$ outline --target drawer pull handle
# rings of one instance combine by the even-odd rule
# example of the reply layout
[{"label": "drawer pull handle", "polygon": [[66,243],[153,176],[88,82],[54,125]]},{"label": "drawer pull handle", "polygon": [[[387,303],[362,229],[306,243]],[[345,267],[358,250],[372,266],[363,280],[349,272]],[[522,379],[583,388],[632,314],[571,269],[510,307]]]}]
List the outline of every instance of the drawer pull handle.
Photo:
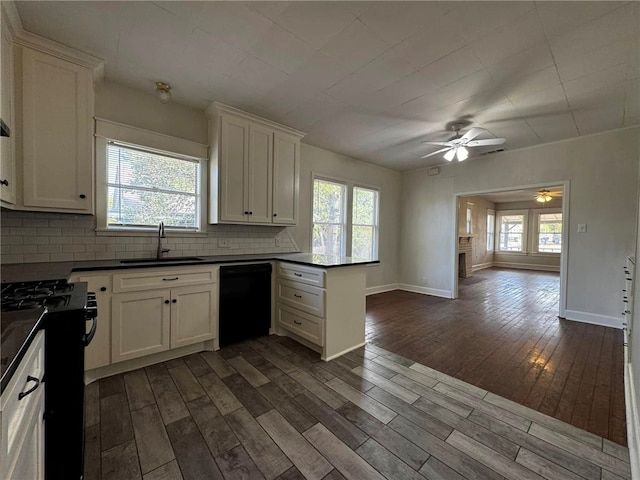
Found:
[{"label": "drawer pull handle", "polygon": [[174,281],[179,279],[179,277],[174,277],[170,278],[163,278],[163,281]]},{"label": "drawer pull handle", "polygon": [[298,298],[302,298],[302,295],[294,294],[294,297]]},{"label": "drawer pull handle", "polygon": [[9,184],[8,180],[6,179],[4,179],[0,181],[0,185],[8,186]]},{"label": "drawer pull handle", "polygon": [[294,272],[294,275],[298,277],[302,277],[302,274],[300,273]]},{"label": "drawer pull handle", "polygon": [[18,400],[21,400],[28,395],[34,391],[38,388],[40,384],[40,380],[37,378],[31,376],[27,376],[27,383],[30,382],[35,382],[34,386],[28,390],[24,392],[20,392],[18,395]]},{"label": "drawer pull handle", "polygon": [[302,325],[302,322],[297,322],[299,321],[294,320],[294,323],[297,325]]}]

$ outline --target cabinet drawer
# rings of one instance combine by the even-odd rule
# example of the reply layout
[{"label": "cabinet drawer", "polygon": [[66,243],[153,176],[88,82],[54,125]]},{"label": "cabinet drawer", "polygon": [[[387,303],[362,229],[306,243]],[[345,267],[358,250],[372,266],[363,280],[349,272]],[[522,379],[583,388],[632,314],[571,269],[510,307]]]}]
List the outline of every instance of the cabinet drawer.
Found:
[{"label": "cabinet drawer", "polygon": [[311,342],[318,345],[323,346],[324,340],[322,329],[324,320],[318,318],[304,313],[296,309],[288,307],[284,305],[278,305],[276,312],[278,324],[282,327]]},{"label": "cabinet drawer", "polygon": [[278,284],[278,301],[303,311],[320,317],[324,317],[325,303],[325,291],[322,289],[296,282],[280,281]]},{"label": "cabinet drawer", "polygon": [[299,265],[280,262],[278,268],[278,276],[282,279],[299,282],[323,288],[325,285],[325,276],[326,272],[324,270],[301,266]]},{"label": "cabinet drawer", "polygon": [[27,391],[37,385],[36,381],[28,380],[28,376],[42,381],[44,374],[44,331],[39,331],[12,377],[6,389],[2,394],[2,443],[3,447],[2,471],[13,467],[7,464],[9,459],[16,459],[17,452],[24,442],[29,423],[33,421],[33,416],[38,414],[39,404],[43,402],[44,384],[40,383],[31,393],[19,400],[19,394]]},{"label": "cabinet drawer", "polygon": [[117,274],[113,275],[113,293],[131,292],[136,291],[176,287],[209,283],[215,283],[217,280],[218,267],[209,268],[169,269],[149,269],[132,273]]}]

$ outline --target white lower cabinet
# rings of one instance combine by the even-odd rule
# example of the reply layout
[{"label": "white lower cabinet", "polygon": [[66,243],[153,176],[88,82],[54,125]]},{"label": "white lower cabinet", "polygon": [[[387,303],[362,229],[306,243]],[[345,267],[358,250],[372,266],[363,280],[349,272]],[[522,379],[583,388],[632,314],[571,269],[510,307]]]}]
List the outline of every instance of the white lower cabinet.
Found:
[{"label": "white lower cabinet", "polygon": [[164,351],[170,349],[170,292],[169,289],[117,294],[112,296],[112,349],[111,353],[113,363],[123,361]]},{"label": "white lower cabinet", "polygon": [[12,377],[1,397],[0,402],[2,425],[2,433],[0,457],[0,477],[4,480],[40,480],[44,478],[44,384],[41,383],[44,375],[44,331],[39,331]]},{"label": "white lower cabinet", "polygon": [[144,356],[216,338],[216,285],[210,284],[199,286],[180,287],[170,289],[114,294],[112,300],[112,349],[111,354],[113,363]]}]

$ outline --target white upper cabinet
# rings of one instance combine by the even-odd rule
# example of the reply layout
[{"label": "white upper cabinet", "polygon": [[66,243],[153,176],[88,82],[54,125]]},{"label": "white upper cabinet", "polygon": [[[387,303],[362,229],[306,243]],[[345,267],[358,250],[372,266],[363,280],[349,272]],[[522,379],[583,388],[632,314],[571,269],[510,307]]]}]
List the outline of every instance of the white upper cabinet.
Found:
[{"label": "white upper cabinet", "polygon": [[[12,47],[12,42],[7,24],[2,12],[0,35],[0,62],[1,66],[0,75],[0,117],[5,124],[15,136],[14,117],[14,104],[13,97],[14,91],[12,73],[14,69]],[[13,137],[1,136],[0,141],[0,200],[4,203],[14,204],[16,199],[15,166],[15,159],[13,147]]]},{"label": "white upper cabinet", "polygon": [[210,121],[211,158],[209,164],[210,183],[209,202],[209,222],[272,225],[297,225],[299,180],[299,144],[303,133],[215,102],[207,111]]},{"label": "white upper cabinet", "polygon": [[23,189],[23,206],[37,210],[60,211],[72,211],[80,213],[93,213],[93,153],[92,144],[93,122],[93,72],[87,68],[23,46],[22,51],[22,107]]}]

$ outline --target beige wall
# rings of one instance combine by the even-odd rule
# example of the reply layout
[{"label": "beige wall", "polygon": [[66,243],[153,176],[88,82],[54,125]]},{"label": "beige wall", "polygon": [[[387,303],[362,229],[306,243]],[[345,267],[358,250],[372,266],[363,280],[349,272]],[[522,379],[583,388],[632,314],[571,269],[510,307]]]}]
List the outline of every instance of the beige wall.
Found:
[{"label": "beige wall", "polygon": [[[621,287],[619,271],[626,257],[634,251],[636,218],[639,139],[640,127],[634,127],[513,151],[508,151],[441,167],[440,176],[429,176],[426,169],[404,172],[402,190],[402,233],[400,253],[400,283],[421,285],[430,290],[451,295],[454,276],[454,234],[456,194],[522,187],[558,184],[566,180],[570,182],[569,217],[565,223],[568,233],[568,259],[566,305],[568,318],[620,325],[619,291]],[[578,223],[587,223],[587,233],[576,233]]]},{"label": "beige wall", "polygon": [[302,251],[311,251],[312,174],[317,174],[363,185],[380,188],[379,237],[379,253],[380,265],[368,267],[367,274],[367,287],[390,285],[397,283],[399,228],[399,204],[401,185],[401,174],[381,167],[355,160],[345,156],[303,143],[301,147],[301,163],[299,209],[299,222],[297,227],[290,228],[291,235]]},{"label": "beige wall", "polygon": [[150,81],[150,94],[117,84],[104,82],[96,86],[95,97],[95,116],[132,126],[208,145],[208,124],[207,119],[203,111],[172,102],[161,104],[153,93],[153,86]]},{"label": "beige wall", "polygon": [[471,228],[473,253],[472,258],[472,264],[474,268],[490,266],[493,262],[493,252],[487,252],[487,209],[495,210],[495,204],[479,196],[472,196],[470,197],[459,197],[458,230],[460,235],[466,234],[466,212],[467,206],[471,207],[472,217],[472,224]]}]

